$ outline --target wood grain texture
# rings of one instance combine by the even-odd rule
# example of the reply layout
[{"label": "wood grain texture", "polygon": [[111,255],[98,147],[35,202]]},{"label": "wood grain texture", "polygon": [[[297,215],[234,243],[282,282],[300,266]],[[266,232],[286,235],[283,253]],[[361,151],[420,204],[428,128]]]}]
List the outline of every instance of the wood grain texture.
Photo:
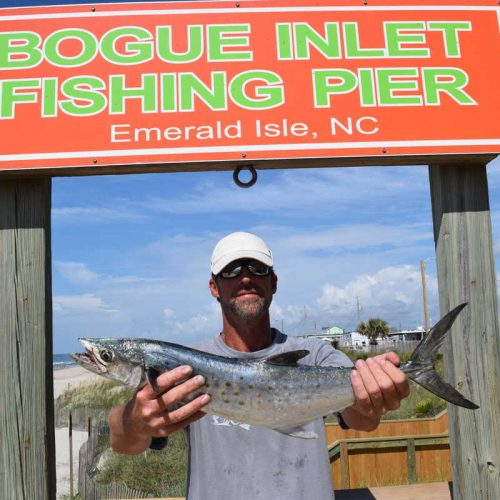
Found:
[{"label": "wood grain texture", "polygon": [[456,320],[451,333],[443,348],[447,380],[470,399],[480,406],[480,410],[472,411],[448,404],[454,492],[454,500],[467,500],[474,498],[485,500],[498,500],[500,496],[500,428],[498,424],[500,413],[500,392],[498,388],[500,380],[500,341],[496,279],[494,264],[491,222],[489,206],[486,167],[482,166],[456,166],[434,166],[429,169],[436,249],[441,316],[463,301],[469,303]]},{"label": "wood grain texture", "polygon": [[55,500],[55,463],[53,417],[52,352],[51,256],[50,245],[50,202],[51,182],[50,178],[0,180],[0,378],[2,382],[0,413],[0,498],[22,500]]}]

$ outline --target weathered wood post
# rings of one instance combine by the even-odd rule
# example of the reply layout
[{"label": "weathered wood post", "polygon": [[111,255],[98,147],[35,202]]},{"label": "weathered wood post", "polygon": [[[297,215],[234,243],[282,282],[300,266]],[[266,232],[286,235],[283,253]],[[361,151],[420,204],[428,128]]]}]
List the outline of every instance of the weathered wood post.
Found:
[{"label": "weathered wood post", "polygon": [[52,356],[52,325],[50,232],[51,182],[49,177],[42,178],[0,179],[0,378],[2,385],[0,411],[0,433],[2,445],[0,455],[0,498],[22,500],[55,500],[56,496]]},{"label": "weathered wood post", "polygon": [[500,392],[498,388],[500,380],[500,337],[498,319],[498,307],[486,170],[485,165],[449,165],[429,167],[437,261],[440,305],[442,315],[463,301],[469,304],[456,320],[452,333],[444,346],[444,356],[447,380],[481,407],[474,412],[448,404],[450,444],[452,460],[454,500],[466,500],[477,498],[483,500],[495,500],[500,498],[500,427],[498,423],[500,412]]},{"label": "weathered wood post", "polygon": [[69,450],[70,484],[70,500],[73,500],[74,496],[74,490],[73,457],[73,432],[72,413],[70,409],[69,413],[68,422],[69,444]]}]

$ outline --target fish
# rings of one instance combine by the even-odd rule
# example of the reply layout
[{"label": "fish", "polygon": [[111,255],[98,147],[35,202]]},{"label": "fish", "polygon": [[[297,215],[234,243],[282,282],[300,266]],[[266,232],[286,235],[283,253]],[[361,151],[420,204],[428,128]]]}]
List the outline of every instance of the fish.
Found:
[{"label": "fish", "polygon": [[[80,341],[85,348],[85,352],[72,354],[73,359],[84,368],[107,378],[138,389],[149,383],[158,392],[157,379],[160,374],[181,365],[190,365],[194,375],[203,375],[206,384],[190,396],[189,401],[204,393],[211,395],[210,402],[203,408],[203,412],[246,424],[270,428],[287,435],[299,438],[312,439],[317,437],[316,433],[306,430],[304,425],[316,419],[342,410],[353,404],[355,400],[350,378],[353,367],[312,366],[298,363],[310,352],[306,350],[289,351],[260,360],[244,360],[216,355],[181,345],[164,341],[142,338],[81,338]],[[441,378],[434,368],[436,355],[454,321],[466,304],[461,304],[440,319],[418,345],[406,363],[399,367],[412,380],[436,395],[455,405],[470,409],[479,408]]]}]

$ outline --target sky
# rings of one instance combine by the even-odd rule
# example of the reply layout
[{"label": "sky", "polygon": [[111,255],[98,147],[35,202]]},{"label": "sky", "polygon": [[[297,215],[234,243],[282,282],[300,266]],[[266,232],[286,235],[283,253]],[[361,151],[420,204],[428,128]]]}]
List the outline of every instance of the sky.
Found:
[{"label": "sky", "polygon": [[[291,335],[320,332],[322,327],[336,325],[352,331],[360,320],[381,316],[394,328],[412,329],[423,325],[422,289],[419,262],[424,259],[427,270],[427,289],[431,324],[438,320],[439,312],[428,168],[423,166],[260,170],[256,185],[249,189],[241,189],[233,183],[231,172],[180,173],[54,178],[52,185],[52,223],[54,352],[61,353],[81,350],[77,337],[151,337],[190,345],[221,330],[220,308],[208,291],[210,254],[218,239],[233,231],[251,231],[262,237],[274,252],[278,289],[271,307],[271,324]],[[487,165],[496,268],[500,259],[500,162],[498,158]],[[45,2],[3,1],[0,6],[41,4]]]},{"label": "sky", "polygon": [[[422,290],[419,262],[426,260],[428,297],[431,324],[438,319],[437,279],[427,166],[273,170],[259,171],[256,185],[246,191],[233,184],[231,172],[130,175],[54,179],[52,216],[54,336],[56,351],[67,352],[77,347],[75,339],[80,336],[144,336],[188,344],[219,332],[221,325],[219,307],[208,291],[210,254],[219,238],[232,231],[243,230],[259,234],[273,250],[279,283],[271,309],[271,324],[292,335],[319,332],[323,326],[337,325],[350,330],[356,327],[358,316],[356,301],[361,305],[360,318],[381,317],[397,328],[414,328],[423,324]],[[488,166],[490,197],[497,270],[500,256],[500,162],[498,158]]]}]

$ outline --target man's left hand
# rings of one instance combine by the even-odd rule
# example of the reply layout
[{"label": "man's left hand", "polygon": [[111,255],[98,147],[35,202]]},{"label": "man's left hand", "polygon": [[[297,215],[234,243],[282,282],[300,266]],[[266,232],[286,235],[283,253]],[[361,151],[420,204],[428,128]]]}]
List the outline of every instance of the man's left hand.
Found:
[{"label": "man's left hand", "polygon": [[409,384],[406,375],[398,368],[400,361],[396,353],[390,352],[366,359],[366,361],[358,360],[355,364],[355,368],[350,375],[355,398],[355,403],[341,412],[344,420],[351,428],[368,431],[375,429],[378,425],[382,416],[389,411],[398,409],[401,401],[409,395]]}]

